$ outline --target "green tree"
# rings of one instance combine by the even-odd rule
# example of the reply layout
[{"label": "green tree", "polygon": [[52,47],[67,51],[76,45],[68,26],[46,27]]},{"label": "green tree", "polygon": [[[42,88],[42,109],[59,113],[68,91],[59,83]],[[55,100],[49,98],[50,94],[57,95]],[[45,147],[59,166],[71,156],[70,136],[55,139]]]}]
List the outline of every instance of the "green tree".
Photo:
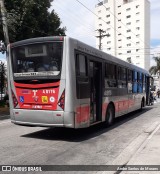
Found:
[{"label": "green tree", "polygon": [[[39,37],[48,36],[53,35],[51,36],[60,35],[65,35],[66,27],[60,27],[61,23],[60,19],[56,12],[53,9],[50,13],[49,10],[50,6],[51,8],[51,2],[54,0],[5,0],[5,5],[7,12],[7,19],[9,35],[9,39],[11,43],[17,41],[34,37]],[[0,40],[4,41],[4,37],[3,33],[2,24],[0,24]]]},{"label": "green tree", "polygon": [[160,57],[153,57],[154,61],[155,59],[156,65],[151,67],[149,70],[149,72],[152,74],[150,75],[154,75],[158,74],[159,76],[160,72]]}]

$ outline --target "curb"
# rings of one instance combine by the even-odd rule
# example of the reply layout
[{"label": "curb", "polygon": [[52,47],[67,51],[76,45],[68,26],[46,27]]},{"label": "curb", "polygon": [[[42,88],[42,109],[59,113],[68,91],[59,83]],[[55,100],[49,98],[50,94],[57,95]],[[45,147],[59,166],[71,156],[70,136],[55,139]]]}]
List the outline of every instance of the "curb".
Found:
[{"label": "curb", "polygon": [[[140,151],[142,150],[140,149],[144,149],[143,148],[148,142],[152,137],[158,130],[160,127],[160,123],[158,122],[154,122],[150,127],[145,130],[134,140],[123,150],[117,158],[113,161],[111,165],[114,165],[123,166],[127,165],[132,158]],[[106,171],[99,173],[100,174],[116,174],[123,173],[123,171]]]}]

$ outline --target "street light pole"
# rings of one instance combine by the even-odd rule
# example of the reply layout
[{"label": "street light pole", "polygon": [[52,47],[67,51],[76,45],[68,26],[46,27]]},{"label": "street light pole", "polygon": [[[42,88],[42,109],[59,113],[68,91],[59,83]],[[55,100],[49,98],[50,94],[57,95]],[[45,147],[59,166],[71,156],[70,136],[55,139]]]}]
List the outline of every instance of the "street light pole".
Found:
[{"label": "street light pole", "polygon": [[5,43],[6,47],[9,43],[9,41],[8,28],[6,18],[6,10],[4,4],[4,0],[0,0],[0,5],[2,18],[2,22],[4,35]]}]

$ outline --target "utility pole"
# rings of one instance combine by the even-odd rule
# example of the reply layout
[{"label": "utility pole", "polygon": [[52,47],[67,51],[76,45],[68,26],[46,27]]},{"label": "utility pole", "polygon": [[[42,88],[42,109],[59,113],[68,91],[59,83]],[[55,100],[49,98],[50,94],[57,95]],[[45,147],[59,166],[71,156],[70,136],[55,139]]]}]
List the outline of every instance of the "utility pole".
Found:
[{"label": "utility pole", "polygon": [[5,45],[6,47],[9,43],[8,28],[6,18],[6,10],[4,4],[4,0],[0,0],[0,5],[1,11],[2,21],[4,36],[5,41]]},{"label": "utility pole", "polygon": [[103,37],[107,36],[108,38],[109,34],[102,35],[104,34],[102,33],[107,33],[103,30],[101,29],[97,29],[99,30],[95,30],[99,32],[99,36],[95,36],[98,38],[99,38],[99,50],[102,50],[102,42],[101,42]]}]

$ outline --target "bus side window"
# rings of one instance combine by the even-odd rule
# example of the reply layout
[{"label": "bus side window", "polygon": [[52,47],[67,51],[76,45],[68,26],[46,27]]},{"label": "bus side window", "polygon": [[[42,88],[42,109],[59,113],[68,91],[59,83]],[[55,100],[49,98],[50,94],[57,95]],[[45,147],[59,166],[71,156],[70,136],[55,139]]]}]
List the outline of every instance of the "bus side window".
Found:
[{"label": "bus side window", "polygon": [[139,74],[138,78],[139,76],[138,83],[139,81],[138,86],[138,92],[141,93],[143,92],[142,79],[142,73],[137,73]]},{"label": "bus side window", "polygon": [[137,72],[135,71],[133,71],[133,88],[132,89],[133,93],[137,93],[137,87],[138,89],[137,80]]},{"label": "bus side window", "polygon": [[128,93],[132,93],[132,87],[133,75],[133,71],[132,70],[128,70]]},{"label": "bus side window", "polygon": [[146,90],[146,77],[144,73],[143,75],[143,92],[147,91]]},{"label": "bus side window", "polygon": [[89,98],[90,96],[90,85],[88,75],[87,60],[87,56],[86,56],[82,54],[76,54],[76,88],[77,98],[80,99]]},{"label": "bus side window", "polygon": [[86,77],[87,75],[87,64],[86,61],[87,63],[86,58],[84,55],[78,54],[77,53],[76,59],[76,63],[77,75],[80,76]]},{"label": "bus side window", "polygon": [[126,68],[120,67],[118,67],[118,87],[121,88],[126,88],[127,86],[127,73]]},{"label": "bus side window", "polygon": [[117,87],[117,83],[116,76],[117,76],[116,65],[108,63],[106,63],[105,66],[105,79],[106,77],[105,82],[105,87]]}]

